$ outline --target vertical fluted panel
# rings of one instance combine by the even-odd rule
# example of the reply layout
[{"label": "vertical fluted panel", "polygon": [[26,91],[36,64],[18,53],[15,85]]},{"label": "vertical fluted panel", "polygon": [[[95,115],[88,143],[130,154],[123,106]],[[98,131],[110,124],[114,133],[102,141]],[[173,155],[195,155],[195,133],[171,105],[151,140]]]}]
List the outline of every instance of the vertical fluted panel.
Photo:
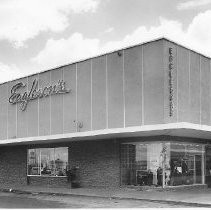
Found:
[{"label": "vertical fluted panel", "polygon": [[88,61],[81,62],[77,64],[77,116],[78,130],[81,131],[87,131],[91,129],[91,60],[86,60]]},{"label": "vertical fluted panel", "polygon": [[126,127],[131,126],[140,126],[142,121],[142,61],[142,46],[138,46],[138,47],[131,48],[124,51],[124,78],[125,106],[125,125]]},{"label": "vertical fluted panel", "polygon": [[0,85],[0,139],[7,139],[7,133],[8,117],[8,83],[3,83],[5,84]]},{"label": "vertical fluted panel", "polygon": [[92,129],[94,130],[105,129],[106,127],[106,56],[100,56],[102,57],[94,58],[92,61]]},{"label": "vertical fluted panel", "polygon": [[108,128],[119,128],[124,126],[124,108],[123,101],[124,103],[123,96],[123,53],[124,52],[121,51],[113,53],[107,55],[107,78],[108,98]]},{"label": "vertical fluted panel", "polygon": [[154,42],[143,45],[143,63],[144,61],[143,68],[143,73],[144,79],[143,77],[144,85],[144,123],[145,125],[154,124],[162,124],[164,121],[164,80],[163,57],[163,40],[159,40],[159,41]]}]

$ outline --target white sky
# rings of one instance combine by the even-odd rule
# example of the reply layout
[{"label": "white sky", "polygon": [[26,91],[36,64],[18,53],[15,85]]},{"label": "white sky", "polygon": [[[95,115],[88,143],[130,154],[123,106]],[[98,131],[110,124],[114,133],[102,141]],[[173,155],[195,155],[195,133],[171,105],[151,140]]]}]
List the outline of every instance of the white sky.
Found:
[{"label": "white sky", "polygon": [[92,56],[104,52],[164,36],[207,55],[211,57],[211,0],[0,0],[0,82],[7,81],[22,76],[72,62],[83,58]]}]

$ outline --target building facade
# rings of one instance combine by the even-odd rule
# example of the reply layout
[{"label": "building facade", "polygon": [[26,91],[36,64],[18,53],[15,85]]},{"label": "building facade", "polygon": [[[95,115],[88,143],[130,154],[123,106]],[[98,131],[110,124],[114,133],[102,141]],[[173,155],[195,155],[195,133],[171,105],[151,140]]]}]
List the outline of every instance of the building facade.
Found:
[{"label": "building facade", "polygon": [[71,64],[1,84],[0,91],[0,183],[9,185],[18,184],[24,185],[61,186],[65,187],[69,185],[67,181],[67,172],[69,168],[77,167],[81,187],[155,186],[160,187],[168,187],[190,185],[209,185],[211,173],[211,87],[210,58],[204,56],[167,39],[163,38]]}]

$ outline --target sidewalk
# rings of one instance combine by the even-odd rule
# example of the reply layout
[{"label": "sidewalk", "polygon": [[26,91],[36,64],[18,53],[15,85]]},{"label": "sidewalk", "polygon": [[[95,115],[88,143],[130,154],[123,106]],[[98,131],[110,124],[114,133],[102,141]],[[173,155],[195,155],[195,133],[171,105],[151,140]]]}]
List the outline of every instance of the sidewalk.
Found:
[{"label": "sidewalk", "polygon": [[153,189],[141,191],[137,189],[133,189],[125,188],[118,189],[96,188],[80,188],[76,189],[60,188],[52,188],[32,186],[12,186],[14,187],[6,186],[1,186],[0,191],[7,192],[25,193],[32,194],[39,194],[60,195],[83,196],[116,199],[122,199],[141,200],[158,202],[169,203],[185,204],[189,205],[207,207],[211,207],[211,188],[201,189],[185,189],[163,190],[158,191]]}]

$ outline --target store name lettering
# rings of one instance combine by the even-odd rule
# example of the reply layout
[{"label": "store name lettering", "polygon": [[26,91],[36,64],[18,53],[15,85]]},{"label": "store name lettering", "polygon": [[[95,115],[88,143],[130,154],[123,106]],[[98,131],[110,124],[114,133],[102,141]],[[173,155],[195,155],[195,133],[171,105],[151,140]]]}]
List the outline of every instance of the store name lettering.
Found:
[{"label": "store name lettering", "polygon": [[25,86],[27,85],[22,82],[15,84],[11,89],[11,95],[9,98],[9,103],[11,104],[15,104],[20,103],[20,108],[22,111],[26,110],[29,101],[30,101],[35,99],[47,97],[52,95],[69,93],[71,91],[67,89],[66,86],[65,82],[62,80],[58,80],[58,82],[54,85],[46,86],[43,88],[38,88],[38,81],[39,80],[35,79],[32,84],[31,88],[28,92],[26,91],[23,93],[20,92],[22,88],[27,87]]},{"label": "store name lettering", "polygon": [[172,117],[173,115],[174,104],[173,103],[173,66],[174,68],[173,63],[173,51],[172,53],[173,49],[171,48],[169,48],[168,66],[168,79],[169,83],[168,81],[169,91],[169,116]]}]

